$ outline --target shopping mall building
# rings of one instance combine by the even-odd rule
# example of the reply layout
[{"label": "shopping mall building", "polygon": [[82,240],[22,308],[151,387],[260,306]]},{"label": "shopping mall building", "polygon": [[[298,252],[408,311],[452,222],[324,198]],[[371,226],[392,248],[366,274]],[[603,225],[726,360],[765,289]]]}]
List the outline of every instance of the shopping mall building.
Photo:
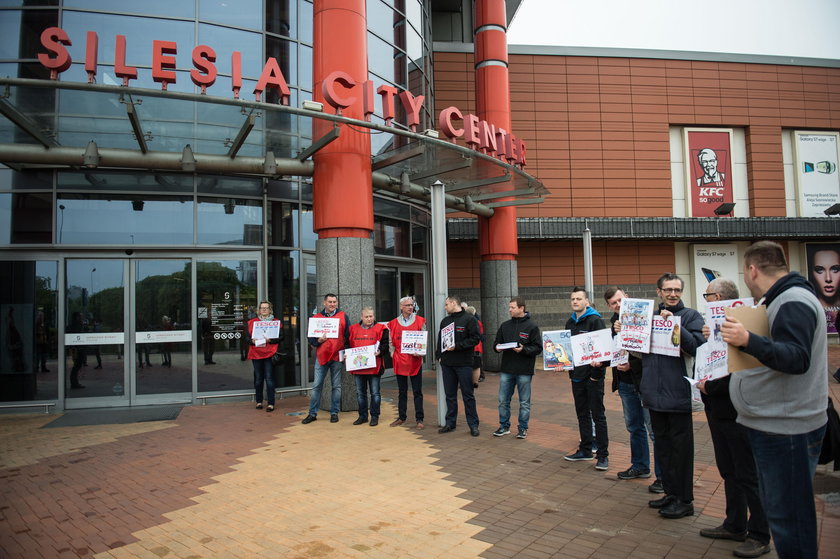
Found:
[{"label": "shopping mall building", "polygon": [[[838,143],[840,127],[840,61],[780,57],[507,45],[505,31],[520,2],[513,0],[262,0],[124,3],[101,0],[0,1],[0,407],[34,403],[54,404],[56,409],[200,401],[252,390],[251,364],[244,359],[242,329],[259,300],[268,298],[284,326],[286,363],[278,368],[279,389],[301,391],[311,384],[314,358],[306,343],[307,318],[327,292],[336,292],[351,319],[371,305],[382,322],[396,316],[400,296],[416,295],[421,313],[436,320],[434,275],[443,276],[450,291],[476,305],[491,333],[505,317],[509,296],[522,294],[544,328],[560,327],[568,313],[568,289],[589,280],[595,299],[608,284],[621,284],[636,296],[652,296],[655,279],[670,270],[686,278],[686,301],[695,306],[710,277],[738,277],[740,252],[753,240],[770,238],[784,243],[794,268],[812,271],[828,313],[832,313],[840,274]],[[433,226],[448,211],[445,234]]]}]

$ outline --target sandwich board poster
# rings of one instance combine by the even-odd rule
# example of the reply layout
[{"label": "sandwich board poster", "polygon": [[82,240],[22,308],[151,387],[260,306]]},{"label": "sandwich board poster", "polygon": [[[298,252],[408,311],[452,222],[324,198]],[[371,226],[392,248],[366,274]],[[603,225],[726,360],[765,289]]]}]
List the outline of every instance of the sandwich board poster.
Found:
[{"label": "sandwich board poster", "polygon": [[576,367],[599,362],[606,365],[610,363],[614,344],[610,327],[604,329],[582,333],[571,337],[573,361]]},{"label": "sandwich board poster", "polygon": [[707,129],[685,128],[685,161],[688,208],[688,215],[692,217],[715,217],[714,210],[722,204],[734,202],[732,175],[732,129]]},{"label": "sandwich board poster", "polygon": [[376,353],[378,345],[374,345],[346,348],[344,350],[344,355],[346,370],[351,371],[366,369],[371,368],[376,366]]},{"label": "sandwich board poster", "polygon": [[721,326],[725,320],[725,309],[729,307],[752,306],[754,301],[753,297],[720,301],[706,302],[705,322],[710,331],[710,336],[707,342],[713,342],[724,343],[721,334]]},{"label": "sandwich board poster", "polygon": [[620,329],[617,335],[619,348],[626,350],[644,353],[649,353],[652,317],[655,304],[653,300],[642,299],[624,298],[621,303],[619,313]]},{"label": "sandwich board poster", "polygon": [[572,370],[574,366],[572,359],[571,330],[543,331],[543,370]]},{"label": "sandwich board poster", "polygon": [[681,320],[680,316],[672,315],[665,317],[657,315],[652,318],[652,329],[650,347],[650,353],[676,357],[680,357],[680,339],[681,331],[680,326]]},{"label": "sandwich board poster", "polygon": [[840,203],[840,177],[837,167],[840,156],[840,133],[819,131],[794,131],[795,169],[794,175],[797,191],[797,205],[799,217],[825,217],[825,210],[835,204]]},{"label": "sandwich board poster", "polygon": [[401,341],[401,347],[400,351],[404,354],[419,355],[424,356],[427,352],[427,348],[428,332],[424,330],[414,331],[406,330],[402,332]]}]

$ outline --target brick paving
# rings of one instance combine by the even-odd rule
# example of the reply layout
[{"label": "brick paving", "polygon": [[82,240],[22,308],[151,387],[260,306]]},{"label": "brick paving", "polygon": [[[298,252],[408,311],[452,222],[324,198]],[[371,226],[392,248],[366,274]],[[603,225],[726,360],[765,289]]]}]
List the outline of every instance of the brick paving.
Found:
[{"label": "brick paving", "polygon": [[[596,472],[593,462],[566,462],[561,457],[577,446],[577,427],[567,375],[541,371],[534,381],[532,417],[528,440],[491,436],[497,425],[498,375],[490,374],[477,391],[482,436],[471,438],[461,412],[457,431],[440,436],[432,425],[436,416],[433,373],[425,374],[426,430],[387,426],[395,417],[396,384],[383,382],[383,413],[379,427],[353,426],[354,412],[343,413],[337,425],[323,417],[307,427],[286,412],[305,411],[308,401],[303,396],[279,400],[275,413],[257,412],[249,402],[186,407],[177,420],[133,424],[39,429],[56,416],[33,414],[0,415],[0,558],[147,558],[262,557],[537,558],[558,557],[727,558],[736,544],[700,538],[698,529],[719,525],[724,515],[723,486],[714,464],[712,447],[703,413],[695,414],[695,516],[667,521],[647,507],[649,480],[618,481],[614,475],[629,465],[629,445],[617,394],[605,397],[610,435],[610,471]],[[840,475],[820,466],[817,478],[821,557],[840,557]],[[840,364],[840,346],[831,346],[832,369]],[[840,384],[830,384],[836,401],[840,401]]]}]

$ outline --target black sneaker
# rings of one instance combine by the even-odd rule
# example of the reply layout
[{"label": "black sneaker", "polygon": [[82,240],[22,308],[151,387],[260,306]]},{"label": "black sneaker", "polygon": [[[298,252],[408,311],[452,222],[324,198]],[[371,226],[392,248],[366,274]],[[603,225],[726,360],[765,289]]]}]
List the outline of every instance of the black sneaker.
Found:
[{"label": "black sneaker", "polygon": [[360,416],[358,419],[353,422],[353,425],[359,425],[364,424],[368,422],[368,419]]},{"label": "black sneaker", "polygon": [[656,479],[648,488],[649,492],[657,494],[660,494],[665,492],[663,484],[660,479]]},{"label": "black sneaker", "polygon": [[738,546],[733,550],[733,554],[737,557],[754,558],[758,557],[771,551],[771,548],[769,544],[765,544],[753,538],[748,538],[745,542]]},{"label": "black sneaker", "polygon": [[330,422],[332,423],[336,423],[339,421],[339,417],[338,414],[331,414],[330,418]]},{"label": "black sneaker", "polygon": [[500,427],[495,431],[493,432],[493,436],[497,437],[501,437],[511,433],[509,428]]},{"label": "black sneaker", "polygon": [[527,437],[527,429],[522,429],[520,428],[516,436],[517,439],[526,439]]},{"label": "black sneaker", "polygon": [[308,424],[312,422],[317,420],[317,416],[316,415],[308,414],[302,421],[303,424]]},{"label": "black sneaker", "polygon": [[619,472],[617,475],[618,479],[624,480],[628,480],[640,478],[648,478],[652,475],[649,470],[639,470],[632,467],[624,471]]},{"label": "black sneaker", "polygon": [[591,460],[595,457],[591,454],[586,454],[579,450],[572,454],[564,456],[564,459],[568,461],[576,461]]}]

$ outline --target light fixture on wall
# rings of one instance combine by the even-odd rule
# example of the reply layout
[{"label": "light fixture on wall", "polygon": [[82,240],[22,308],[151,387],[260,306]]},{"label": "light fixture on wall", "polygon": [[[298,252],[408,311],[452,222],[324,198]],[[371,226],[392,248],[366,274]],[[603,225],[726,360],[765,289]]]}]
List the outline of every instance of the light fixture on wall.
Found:
[{"label": "light fixture on wall", "polygon": [[234,214],[235,207],[235,203],[234,199],[230,198],[225,201],[224,206],[224,210],[225,214],[231,215]]},{"label": "light fixture on wall", "polygon": [[732,212],[734,211],[735,203],[724,203],[719,206],[713,210],[716,216],[729,215],[731,216]]},{"label": "light fixture on wall", "polygon": [[302,108],[310,111],[319,112],[323,112],[324,107],[322,103],[316,101],[308,100],[303,100],[301,104]]},{"label": "light fixture on wall", "polygon": [[829,216],[840,215],[840,203],[837,203],[824,210],[824,215]]},{"label": "light fixture on wall", "polygon": [[134,211],[143,211],[144,207],[144,201],[140,200],[133,200],[131,203]]}]

